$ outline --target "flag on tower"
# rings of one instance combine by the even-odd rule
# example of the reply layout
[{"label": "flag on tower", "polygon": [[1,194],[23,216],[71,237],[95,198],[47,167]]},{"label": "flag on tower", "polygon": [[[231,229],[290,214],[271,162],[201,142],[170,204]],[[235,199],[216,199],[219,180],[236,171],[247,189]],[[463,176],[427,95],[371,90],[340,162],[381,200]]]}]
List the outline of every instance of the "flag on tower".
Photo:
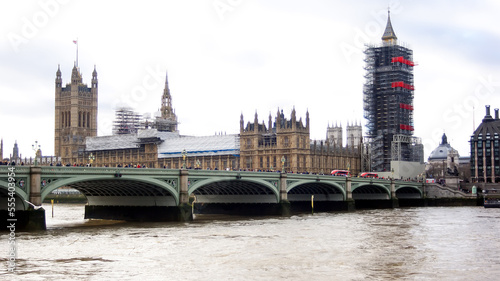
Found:
[{"label": "flag on tower", "polygon": [[78,67],[78,39],[72,41],[74,42],[72,43],[76,44],[76,59],[75,66]]}]

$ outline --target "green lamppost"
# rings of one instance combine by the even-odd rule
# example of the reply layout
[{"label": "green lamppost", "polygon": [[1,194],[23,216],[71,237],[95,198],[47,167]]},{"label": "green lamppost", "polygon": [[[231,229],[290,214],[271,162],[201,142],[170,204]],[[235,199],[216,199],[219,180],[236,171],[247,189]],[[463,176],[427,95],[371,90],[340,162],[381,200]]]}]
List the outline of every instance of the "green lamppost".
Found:
[{"label": "green lamppost", "polygon": [[37,160],[40,153],[39,152],[41,146],[38,143],[38,141],[35,141],[35,144],[32,145],[32,148],[35,152],[35,161],[34,165],[37,166],[38,163]]},{"label": "green lamppost", "polygon": [[95,160],[95,156],[91,153],[89,156],[89,161],[91,167],[94,160]]},{"label": "green lamppost", "polygon": [[196,162],[196,168],[199,169],[200,169],[201,161],[200,163],[199,158]]},{"label": "green lamppost", "polygon": [[285,164],[286,160],[284,156],[283,155],[281,159],[282,165],[282,171],[285,172],[286,172],[285,169]]},{"label": "green lamppost", "polygon": [[186,161],[187,153],[185,149],[182,151],[182,155],[181,153],[183,160],[183,167],[181,168],[186,169]]}]

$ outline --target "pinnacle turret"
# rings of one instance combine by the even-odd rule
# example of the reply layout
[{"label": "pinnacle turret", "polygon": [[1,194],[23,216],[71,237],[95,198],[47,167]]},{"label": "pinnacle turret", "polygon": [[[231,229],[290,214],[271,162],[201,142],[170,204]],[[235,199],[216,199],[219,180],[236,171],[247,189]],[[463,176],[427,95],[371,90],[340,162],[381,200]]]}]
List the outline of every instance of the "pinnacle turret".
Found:
[{"label": "pinnacle turret", "polygon": [[387,43],[393,45],[393,44],[397,44],[397,37],[392,27],[391,21],[390,18],[390,11],[388,11],[388,18],[386,27],[383,35],[381,39],[382,39],[384,43]]}]

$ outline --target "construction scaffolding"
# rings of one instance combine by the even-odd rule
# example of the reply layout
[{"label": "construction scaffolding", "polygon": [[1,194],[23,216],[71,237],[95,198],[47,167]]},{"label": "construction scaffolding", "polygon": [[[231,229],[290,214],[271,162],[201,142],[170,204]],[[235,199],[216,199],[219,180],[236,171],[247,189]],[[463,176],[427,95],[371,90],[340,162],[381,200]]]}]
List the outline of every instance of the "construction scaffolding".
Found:
[{"label": "construction scaffolding", "polygon": [[113,123],[113,135],[128,134],[132,134],[137,132],[142,126],[142,120],[141,116],[129,108],[120,108],[115,111],[115,119]]},{"label": "construction scaffolding", "polygon": [[367,135],[370,141],[371,167],[372,171],[390,171],[390,161],[396,158],[403,161],[412,161],[418,152],[413,151],[416,142],[412,139],[414,129],[413,122],[413,99],[414,95],[413,74],[413,68],[415,64],[413,60],[413,50],[396,44],[384,44],[378,46],[368,46],[365,51],[366,73],[366,80],[363,90],[364,116],[367,120]]},{"label": "construction scaffolding", "polygon": [[178,123],[175,119],[161,118],[163,117],[156,117],[151,127],[151,128],[156,129],[159,131],[166,132],[176,132]]},{"label": "construction scaffolding", "polygon": [[397,134],[398,135],[393,135],[393,140],[391,144],[392,152],[391,151],[392,160],[397,161],[401,161],[418,162],[423,163],[423,146],[421,142],[421,139],[413,136]]}]

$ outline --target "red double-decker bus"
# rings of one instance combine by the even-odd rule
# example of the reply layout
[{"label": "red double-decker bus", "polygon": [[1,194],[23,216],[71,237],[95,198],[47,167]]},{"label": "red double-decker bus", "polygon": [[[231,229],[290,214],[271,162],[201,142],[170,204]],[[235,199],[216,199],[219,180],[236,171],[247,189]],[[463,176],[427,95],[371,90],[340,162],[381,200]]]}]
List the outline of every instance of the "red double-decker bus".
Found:
[{"label": "red double-decker bus", "polygon": [[350,172],[347,170],[333,170],[331,173],[331,175],[336,176],[344,176],[346,177],[350,176]]},{"label": "red double-decker bus", "polygon": [[365,172],[364,174],[363,172],[360,176],[364,178],[378,178],[378,174],[377,173]]}]

